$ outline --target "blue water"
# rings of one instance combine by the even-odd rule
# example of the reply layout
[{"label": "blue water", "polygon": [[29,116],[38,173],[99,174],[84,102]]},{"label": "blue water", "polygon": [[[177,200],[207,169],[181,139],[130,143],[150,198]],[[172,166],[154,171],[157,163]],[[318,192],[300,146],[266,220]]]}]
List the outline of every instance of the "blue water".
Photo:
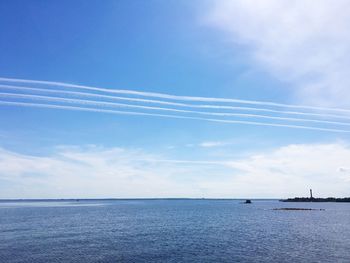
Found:
[{"label": "blue water", "polygon": [[[127,200],[95,201],[20,202],[0,202],[0,262],[168,262],[350,262],[350,203],[281,203],[277,201],[255,201],[250,205],[241,204],[239,200]],[[326,211],[276,211],[271,209],[279,207],[301,207],[324,208]]]}]

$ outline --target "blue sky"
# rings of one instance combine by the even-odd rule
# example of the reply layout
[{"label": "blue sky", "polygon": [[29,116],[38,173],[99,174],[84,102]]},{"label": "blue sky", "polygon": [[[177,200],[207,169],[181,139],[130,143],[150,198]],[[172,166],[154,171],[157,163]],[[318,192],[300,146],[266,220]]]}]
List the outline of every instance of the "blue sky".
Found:
[{"label": "blue sky", "polygon": [[[330,7],[329,1],[324,1],[317,7],[310,1],[293,1],[283,4],[278,1],[266,0],[258,4],[248,1],[153,1],[1,1],[0,6],[0,78],[54,81],[96,87],[160,93],[182,96],[235,99],[324,107],[319,110],[254,105],[261,108],[336,115],[343,118],[330,117],[308,118],[343,123],[335,125],[327,123],[310,123],[239,117],[223,117],[224,119],[243,120],[348,130],[348,113],[340,110],[350,108],[348,52],[350,45],[347,29],[350,21],[344,0]],[[350,161],[349,133],[268,126],[263,126],[144,116],[137,116],[4,105],[0,105],[0,198],[137,197],[280,197],[303,194],[312,186],[321,195],[347,195],[350,181]],[[55,86],[10,82],[2,80],[0,84],[55,89]],[[34,94],[1,88],[0,92]],[[219,105],[248,106],[242,103],[225,103]],[[1,101],[23,101],[2,96]],[[268,113],[276,117],[284,114]],[[138,95],[130,95],[134,98],[144,98]]]}]

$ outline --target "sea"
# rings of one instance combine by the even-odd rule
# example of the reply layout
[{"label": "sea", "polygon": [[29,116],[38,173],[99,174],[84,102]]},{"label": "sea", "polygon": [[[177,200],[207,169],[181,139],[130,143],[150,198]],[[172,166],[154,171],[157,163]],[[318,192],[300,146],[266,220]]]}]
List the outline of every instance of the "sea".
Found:
[{"label": "sea", "polygon": [[[0,263],[34,262],[43,263],[69,262],[249,262],[350,262],[350,203],[284,203],[277,200],[252,200],[252,204],[244,204],[242,200],[186,199],[127,199],[122,200],[40,200],[0,201]],[[288,207],[321,209],[323,210],[287,211],[274,209]]]}]

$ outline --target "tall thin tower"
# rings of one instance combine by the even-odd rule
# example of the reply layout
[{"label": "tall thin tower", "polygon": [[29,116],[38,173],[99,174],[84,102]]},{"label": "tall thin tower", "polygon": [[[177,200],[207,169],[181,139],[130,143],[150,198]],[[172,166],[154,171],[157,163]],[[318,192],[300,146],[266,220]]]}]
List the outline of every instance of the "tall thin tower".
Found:
[{"label": "tall thin tower", "polygon": [[313,199],[312,190],[311,188],[310,191],[310,199]]}]

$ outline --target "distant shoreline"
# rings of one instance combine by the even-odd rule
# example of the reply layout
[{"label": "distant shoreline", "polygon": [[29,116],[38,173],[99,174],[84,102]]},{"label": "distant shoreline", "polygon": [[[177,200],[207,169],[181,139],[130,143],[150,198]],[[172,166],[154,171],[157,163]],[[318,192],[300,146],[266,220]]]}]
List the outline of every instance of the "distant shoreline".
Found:
[{"label": "distant shoreline", "polygon": [[[191,200],[204,200],[231,201],[229,200],[236,201],[243,201],[247,199],[245,198],[173,198],[169,197],[171,198],[50,198],[46,199],[34,198],[30,199],[32,198],[6,199],[0,199],[0,202],[16,202],[20,201],[27,202],[32,202],[49,201],[53,202],[58,201],[75,201],[73,202],[82,201],[127,201],[148,200],[175,200],[173,201],[180,200],[178,201],[184,200],[182,201]],[[258,198],[254,199],[250,198],[250,200],[259,201],[277,201],[280,199],[276,198]]]},{"label": "distant shoreline", "polygon": [[[81,202],[88,201],[158,201],[188,201],[195,200],[199,201],[203,200],[222,201],[244,201],[248,199],[244,198],[174,198],[170,197],[168,198],[50,198],[46,199],[38,198],[29,198],[7,199],[0,199],[0,202],[61,202],[78,202],[83,201]],[[340,198],[331,197],[325,198],[296,197],[294,198],[281,199],[277,198],[250,198],[250,200],[255,201],[270,201],[291,202],[334,202],[345,203],[350,202],[350,197]]]},{"label": "distant shoreline", "polygon": [[291,198],[279,200],[282,202],[350,202],[350,197],[340,198],[330,197],[326,198],[322,198],[298,197],[294,197],[296,198]]}]

